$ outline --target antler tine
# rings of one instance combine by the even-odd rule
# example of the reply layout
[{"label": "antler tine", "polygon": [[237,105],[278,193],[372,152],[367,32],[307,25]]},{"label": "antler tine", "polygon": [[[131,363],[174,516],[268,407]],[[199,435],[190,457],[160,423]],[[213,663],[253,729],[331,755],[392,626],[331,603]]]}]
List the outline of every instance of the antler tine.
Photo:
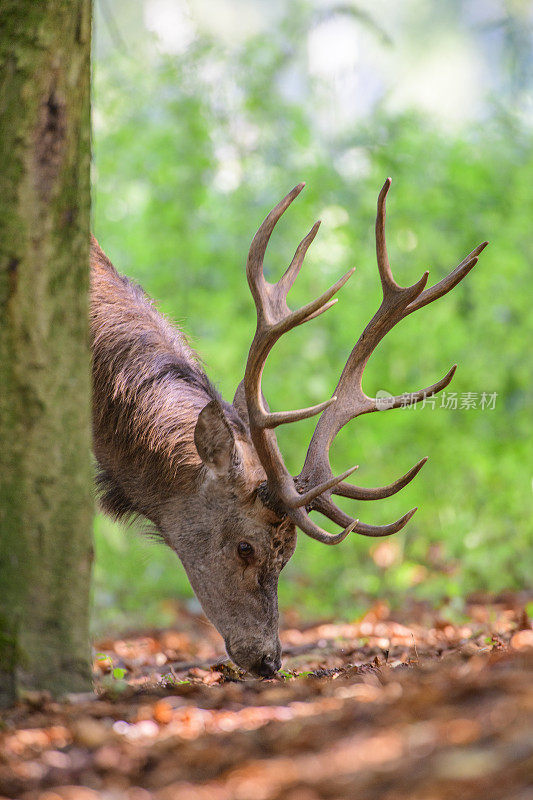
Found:
[{"label": "antler tine", "polygon": [[[415,507],[393,523],[379,526],[369,525],[358,521],[356,525],[353,529],[358,534],[371,537],[382,537],[391,535],[400,531],[409,521],[418,509]],[[322,497],[316,501],[314,508],[332,521],[339,525],[344,526],[350,524],[352,518],[343,511],[328,498]]]},{"label": "antler tine", "polygon": [[[347,272],[334,284],[325,291],[322,295],[296,310],[285,315],[272,330],[275,335],[275,342],[284,333],[301,324],[311,320],[318,316],[326,310],[332,305],[331,299],[344,285],[355,272],[355,267]],[[276,288],[280,285],[276,283]]]},{"label": "antler tine", "polygon": [[407,405],[415,404],[420,401],[431,397],[436,394],[448,385],[452,380],[457,368],[457,364],[455,364],[442,379],[427,387],[418,391],[406,394],[394,396],[387,398],[386,403],[381,409],[376,398],[370,398],[373,406],[370,411],[386,410],[398,408]]},{"label": "antler tine", "polygon": [[331,534],[321,528],[312,521],[305,510],[301,508],[288,510],[288,515],[297,526],[305,533],[312,538],[325,544],[332,545],[338,544],[344,540],[359,524],[359,520],[348,518],[348,522],[343,531],[338,534]]},{"label": "antler tine", "polygon": [[292,261],[284,274],[277,284],[288,292],[292,286],[302,267],[305,256],[310,245],[313,241],[322,222],[320,220],[315,223],[305,238],[301,241],[296,250]]},{"label": "antler tine", "polygon": [[384,294],[388,291],[395,291],[400,288],[393,277],[388,257],[385,233],[386,209],[386,198],[392,182],[392,178],[388,177],[385,182],[378,196],[376,221],[375,228],[377,259],[378,267]]},{"label": "antler tine", "polygon": [[367,488],[343,483],[337,484],[332,490],[332,494],[362,501],[381,499],[387,498],[394,495],[411,482],[427,461],[427,457],[424,457],[406,473],[401,477],[389,485],[383,487]]},{"label": "antler tine", "polygon": [[338,302],[338,298],[334,298],[328,302],[321,308],[311,314],[302,321],[307,322],[314,319],[322,314]]},{"label": "antler tine", "polygon": [[405,316],[443,296],[453,289],[471,271],[478,261],[478,257],[488,244],[486,241],[479,245],[453,270],[443,279],[431,287],[425,290],[407,307]]}]

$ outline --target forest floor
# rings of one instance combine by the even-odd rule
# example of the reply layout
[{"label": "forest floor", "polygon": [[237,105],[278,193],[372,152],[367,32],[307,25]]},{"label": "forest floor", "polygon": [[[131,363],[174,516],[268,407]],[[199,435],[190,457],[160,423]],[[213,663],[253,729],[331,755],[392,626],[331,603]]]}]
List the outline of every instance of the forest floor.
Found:
[{"label": "forest floor", "polygon": [[452,622],[439,613],[418,606],[403,614],[391,613],[387,605],[379,602],[355,623],[302,625],[289,617],[281,634],[284,650],[283,669],[275,680],[253,680],[223,661],[222,639],[202,620],[184,612],[177,627],[97,642],[95,653],[96,695],[74,695],[59,703],[42,694],[30,694],[16,707],[0,717],[0,796],[25,800],[348,800],[531,800],[533,796],[533,632],[523,597],[508,596],[492,602],[469,602],[462,617]]}]

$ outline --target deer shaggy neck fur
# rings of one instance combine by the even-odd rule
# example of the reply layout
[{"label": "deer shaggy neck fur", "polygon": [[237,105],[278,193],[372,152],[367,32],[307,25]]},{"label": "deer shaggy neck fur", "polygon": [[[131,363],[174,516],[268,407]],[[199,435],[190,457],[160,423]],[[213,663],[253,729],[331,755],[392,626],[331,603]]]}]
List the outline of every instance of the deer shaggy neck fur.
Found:
[{"label": "deer shaggy neck fur", "polygon": [[117,519],[141,514],[157,524],[161,502],[177,493],[193,493],[205,469],[194,444],[194,430],[200,411],[214,398],[220,403],[237,434],[245,435],[244,426],[233,407],[222,399],[207,377],[198,357],[188,343],[184,334],[165,319],[140,287],[118,273],[93,237],[91,244],[91,331],[93,355],[93,428],[94,448],[99,470],[97,480],[102,508]]}]

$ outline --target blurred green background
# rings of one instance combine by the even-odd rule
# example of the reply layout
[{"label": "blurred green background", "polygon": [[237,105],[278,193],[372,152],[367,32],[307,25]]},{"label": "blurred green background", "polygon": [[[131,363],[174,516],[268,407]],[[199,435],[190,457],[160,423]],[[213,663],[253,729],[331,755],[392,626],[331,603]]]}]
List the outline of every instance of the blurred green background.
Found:
[{"label": "blurred green background", "polygon": [[[279,580],[281,608],[297,608],[303,616],[357,616],[375,597],[401,604],[412,598],[458,606],[468,593],[526,588],[532,572],[531,433],[531,316],[533,141],[533,8],[530,2],[490,0],[325,3],[254,0],[95,0],[93,231],[118,269],[141,283],[165,313],[185,328],[224,396],[230,400],[241,377],[256,318],[243,271],[249,242],[266,213],[295,184],[304,179],[308,186],[277,227],[265,265],[273,279],[285,269],[298,242],[318,217],[324,221],[291,297],[294,305],[312,298],[353,265],[358,268],[332,311],[284,338],[270,357],[264,381],[265,394],[275,410],[310,405],[329,397],[351,347],[380,302],[373,229],[377,194],[387,174],[394,178],[388,204],[388,246],[395,277],[404,285],[414,282],[427,267],[434,283],[485,238],[491,242],[474,271],[452,294],[408,318],[379,346],[364,375],[367,393],[412,391],[438,380],[456,360],[460,366],[449,391],[458,392],[458,409],[430,406],[365,416],[351,423],[339,436],[331,453],[334,470],[360,463],[354,482],[368,486],[390,483],[425,454],[431,459],[414,482],[395,497],[374,503],[346,503],[356,516],[372,524],[392,521],[416,504],[420,509],[406,529],[392,539],[376,540],[354,536],[332,549],[300,535],[298,550]],[[196,602],[174,553],[99,516],[96,521],[95,630],[171,623],[178,602]],[[299,472],[314,424],[312,420],[277,430],[288,467]],[[496,394],[494,408],[480,408],[483,393]],[[463,393],[473,393],[476,408],[460,408]]]}]

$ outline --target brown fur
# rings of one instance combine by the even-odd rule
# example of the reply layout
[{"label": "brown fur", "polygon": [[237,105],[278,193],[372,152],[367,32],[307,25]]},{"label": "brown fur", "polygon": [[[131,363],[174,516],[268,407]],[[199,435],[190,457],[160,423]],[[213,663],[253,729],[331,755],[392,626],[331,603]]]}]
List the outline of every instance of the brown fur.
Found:
[{"label": "brown fur", "polygon": [[218,399],[232,424],[242,435],[244,426],[232,406],[224,402],[208,379],[197,356],[181,331],[171,325],[156,309],[141,287],[133,284],[118,273],[93,237],[91,244],[91,330],[93,354],[93,432],[95,453],[100,470],[97,480],[103,508],[115,518],[141,513],[157,523],[157,505],[177,491],[188,493],[193,491],[204,468],[194,445],[193,436],[199,412],[211,399]]}]

